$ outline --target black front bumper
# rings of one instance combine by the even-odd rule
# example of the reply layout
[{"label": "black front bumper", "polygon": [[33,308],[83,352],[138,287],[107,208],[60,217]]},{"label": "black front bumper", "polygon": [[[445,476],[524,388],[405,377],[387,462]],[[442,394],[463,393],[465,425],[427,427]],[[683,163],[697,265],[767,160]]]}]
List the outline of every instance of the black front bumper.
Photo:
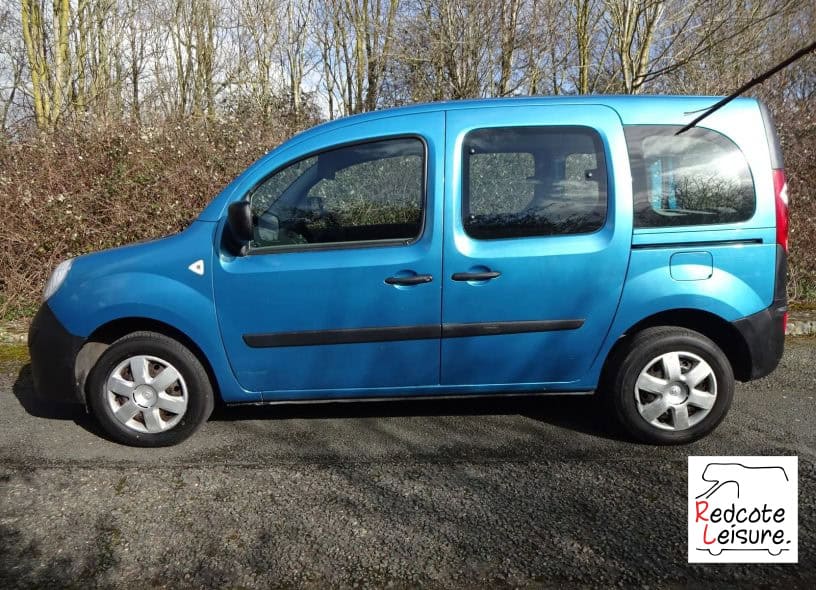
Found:
[{"label": "black front bumper", "polygon": [[84,398],[79,389],[75,375],[75,363],[77,355],[85,342],[84,338],[73,335],[62,325],[46,302],[40,307],[29,328],[28,343],[34,387],[37,396],[65,402],[84,403]]}]

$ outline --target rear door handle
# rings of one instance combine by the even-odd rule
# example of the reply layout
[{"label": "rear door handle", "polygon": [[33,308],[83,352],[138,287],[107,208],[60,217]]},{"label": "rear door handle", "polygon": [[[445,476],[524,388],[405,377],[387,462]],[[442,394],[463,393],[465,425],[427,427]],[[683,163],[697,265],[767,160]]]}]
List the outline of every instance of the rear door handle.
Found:
[{"label": "rear door handle", "polygon": [[487,271],[483,272],[464,272],[454,273],[451,278],[455,281],[484,281],[493,279],[499,277],[502,273],[495,271]]},{"label": "rear door handle", "polygon": [[385,283],[390,285],[409,286],[432,282],[433,278],[432,275],[415,275],[413,276],[406,276],[402,277],[392,276],[385,279]]}]

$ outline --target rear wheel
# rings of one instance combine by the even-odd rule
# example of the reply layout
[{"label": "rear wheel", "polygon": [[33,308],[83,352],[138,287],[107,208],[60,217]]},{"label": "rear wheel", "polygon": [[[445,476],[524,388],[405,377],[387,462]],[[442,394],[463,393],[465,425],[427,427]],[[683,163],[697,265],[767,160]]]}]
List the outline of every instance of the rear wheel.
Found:
[{"label": "rear wheel", "polygon": [[137,332],[117,340],[101,355],[89,377],[88,401],[95,416],[102,427],[112,438],[124,444],[148,447],[173,445],[189,437],[211,414],[214,402],[212,388],[206,371],[194,354],[177,341],[161,334],[150,332]]},{"label": "rear wheel", "polygon": [[647,329],[635,335],[612,361],[613,376],[608,385],[608,396],[619,424],[633,437],[645,442],[657,444],[677,444],[693,442],[711,432],[724,418],[732,401],[734,389],[733,371],[726,356],[716,344],[698,332],[681,328],[657,327]]}]

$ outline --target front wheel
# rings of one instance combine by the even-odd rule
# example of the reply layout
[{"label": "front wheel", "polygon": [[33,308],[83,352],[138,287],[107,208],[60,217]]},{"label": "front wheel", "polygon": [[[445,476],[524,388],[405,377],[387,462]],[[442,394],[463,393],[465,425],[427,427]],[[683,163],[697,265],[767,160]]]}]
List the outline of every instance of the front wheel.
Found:
[{"label": "front wheel", "polygon": [[136,332],[123,337],[111,344],[100,357],[89,376],[88,387],[88,401],[94,415],[104,430],[116,441],[129,445],[147,447],[169,446],[183,441],[202,425],[212,412],[214,401],[212,387],[205,369],[195,355],[179,342],[161,334],[150,332]]},{"label": "front wheel", "polygon": [[608,386],[613,411],[620,425],[635,438],[652,444],[681,444],[698,440],[713,430],[724,418],[731,404],[735,386],[732,368],[726,356],[716,344],[698,332],[686,329],[666,327],[648,328],[635,335],[612,362],[618,365],[612,367],[613,376]]}]

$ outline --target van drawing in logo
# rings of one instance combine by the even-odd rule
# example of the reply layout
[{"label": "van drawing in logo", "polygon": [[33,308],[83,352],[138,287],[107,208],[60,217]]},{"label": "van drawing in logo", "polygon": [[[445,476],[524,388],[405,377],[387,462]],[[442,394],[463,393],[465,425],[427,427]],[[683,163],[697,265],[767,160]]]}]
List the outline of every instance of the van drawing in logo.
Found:
[{"label": "van drawing in logo", "polygon": [[[697,499],[703,498],[708,499],[727,485],[732,484],[736,491],[736,499],[750,499],[751,491],[761,487],[757,482],[763,482],[763,486],[767,486],[769,481],[778,485],[785,485],[780,482],[790,482],[783,466],[767,466],[757,467],[747,466],[740,463],[709,463],[702,474],[702,481],[713,483],[706,491],[697,496]],[[747,493],[747,498],[743,495]]]}]

